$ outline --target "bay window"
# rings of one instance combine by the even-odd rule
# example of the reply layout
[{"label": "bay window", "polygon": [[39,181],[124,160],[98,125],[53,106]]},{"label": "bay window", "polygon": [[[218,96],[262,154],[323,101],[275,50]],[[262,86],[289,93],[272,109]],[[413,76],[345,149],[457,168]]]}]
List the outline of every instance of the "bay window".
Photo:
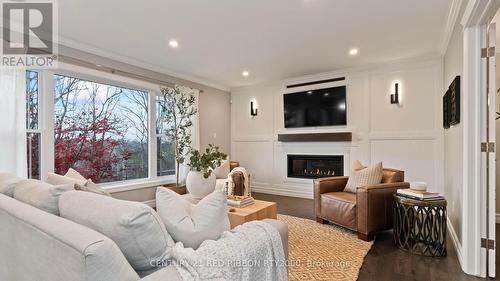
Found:
[{"label": "bay window", "polygon": [[159,87],[126,78],[113,76],[117,80],[109,79],[109,75],[103,78],[89,70],[93,74],[74,72],[26,71],[26,121],[28,177],[42,180],[46,171],[64,175],[70,167],[97,183],[114,183],[129,180],[160,178],[168,179],[175,175],[175,155],[172,143],[162,135],[168,125],[158,121],[166,113],[160,105],[163,98],[159,93]]}]

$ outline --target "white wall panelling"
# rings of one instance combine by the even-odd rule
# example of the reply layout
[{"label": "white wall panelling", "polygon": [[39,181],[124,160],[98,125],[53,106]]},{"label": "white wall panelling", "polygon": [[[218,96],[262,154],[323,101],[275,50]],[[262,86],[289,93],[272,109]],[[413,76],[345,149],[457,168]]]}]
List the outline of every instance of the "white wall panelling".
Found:
[{"label": "white wall panelling", "polygon": [[[383,166],[404,169],[408,181],[427,181],[431,190],[443,191],[443,136],[441,127],[442,66],[442,60],[433,59],[422,62],[405,62],[364,70],[331,74],[326,78],[346,77],[346,81],[334,83],[347,85],[347,126],[338,126],[291,129],[285,129],[283,119],[283,93],[319,88],[316,85],[293,90],[287,89],[285,85],[324,79],[324,75],[302,77],[268,84],[232,89],[232,121],[231,140],[232,158],[240,161],[252,174],[253,191],[309,198],[313,195],[312,180],[287,178],[286,161],[286,154],[321,154],[344,155],[344,174],[348,175],[352,161],[359,159],[364,163],[385,162]],[[277,141],[277,135],[283,133],[340,132],[353,132],[353,142],[312,142],[286,143]],[[400,105],[391,105],[389,99],[396,82],[400,85]],[[256,100],[260,113],[255,118],[249,115],[250,100]]]}]

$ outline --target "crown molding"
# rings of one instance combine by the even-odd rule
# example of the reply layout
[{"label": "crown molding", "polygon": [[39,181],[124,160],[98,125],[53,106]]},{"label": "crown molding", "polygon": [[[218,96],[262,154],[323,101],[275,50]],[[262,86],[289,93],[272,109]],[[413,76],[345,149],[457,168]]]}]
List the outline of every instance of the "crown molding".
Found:
[{"label": "crown molding", "polygon": [[461,20],[461,24],[464,28],[477,26],[490,23],[489,22],[494,16],[500,6],[500,1],[494,0],[469,0]]},{"label": "crown molding", "polygon": [[176,72],[169,69],[150,64],[143,61],[132,58],[95,47],[84,43],[60,36],[59,35],[58,41],[60,45],[78,50],[117,61],[146,69],[170,76],[174,78],[180,79],[199,84],[209,87],[228,92],[230,89],[228,86],[219,84],[186,74]]},{"label": "crown molding", "polygon": [[300,76],[261,83],[235,87],[231,87],[230,90],[233,93],[239,91],[243,91],[247,89],[251,89],[257,87],[272,87],[270,86],[281,87],[284,85],[300,83],[331,78],[333,77],[350,76],[354,76],[367,73],[372,74],[388,71],[396,71],[401,67],[417,67],[423,65],[435,64],[439,65],[443,57],[440,53],[433,54],[428,54],[416,56],[408,58],[391,60],[347,68],[325,72]]},{"label": "crown molding", "polygon": [[460,11],[464,1],[462,0],[453,0],[450,6],[450,9],[448,13],[444,29],[441,38],[441,40],[439,48],[441,55],[445,54],[451,38],[453,33],[453,31],[458,19]]}]

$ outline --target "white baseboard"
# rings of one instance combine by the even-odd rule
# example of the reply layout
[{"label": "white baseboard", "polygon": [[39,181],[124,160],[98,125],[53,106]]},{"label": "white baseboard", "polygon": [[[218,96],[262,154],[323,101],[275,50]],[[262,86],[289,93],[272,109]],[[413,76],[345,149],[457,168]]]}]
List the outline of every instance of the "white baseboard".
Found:
[{"label": "white baseboard", "polygon": [[450,237],[452,241],[454,247],[456,251],[459,262],[462,269],[464,268],[463,261],[462,247],[455,230],[448,216],[447,218],[447,229]]}]

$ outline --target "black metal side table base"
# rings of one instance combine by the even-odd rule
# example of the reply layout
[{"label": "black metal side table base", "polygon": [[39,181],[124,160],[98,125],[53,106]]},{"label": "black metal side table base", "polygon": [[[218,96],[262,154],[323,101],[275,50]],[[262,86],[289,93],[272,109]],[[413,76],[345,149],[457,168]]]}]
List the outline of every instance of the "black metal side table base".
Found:
[{"label": "black metal side table base", "polygon": [[446,246],[446,200],[424,201],[420,201],[396,195],[394,195],[395,204],[394,205],[394,231],[393,236],[395,245],[399,248],[406,251],[420,255],[436,257],[447,255]]}]

